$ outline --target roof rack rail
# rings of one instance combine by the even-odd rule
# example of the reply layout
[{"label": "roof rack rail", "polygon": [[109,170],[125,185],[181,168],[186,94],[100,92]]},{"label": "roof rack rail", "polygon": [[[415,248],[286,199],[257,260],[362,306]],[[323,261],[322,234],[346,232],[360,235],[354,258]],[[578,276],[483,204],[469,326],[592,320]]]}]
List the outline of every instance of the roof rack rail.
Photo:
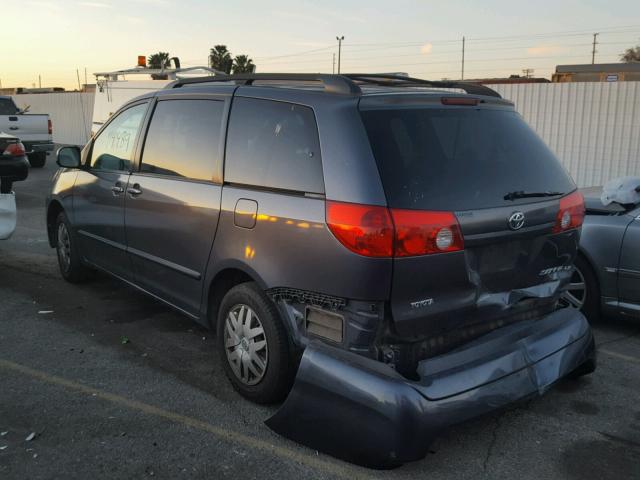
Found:
[{"label": "roof rack rail", "polygon": [[341,76],[349,78],[355,82],[384,86],[390,86],[407,87],[423,85],[435,88],[442,88],[446,89],[451,88],[461,89],[470,94],[490,96],[502,98],[500,94],[494,90],[483,85],[461,81],[435,81],[420,79],[403,75],[385,74],[341,74]]},{"label": "roof rack rail", "polygon": [[425,80],[401,75],[387,74],[321,74],[277,73],[256,73],[252,74],[219,75],[179,79],[167,85],[167,89],[179,88],[185,85],[215,82],[234,82],[241,85],[252,85],[254,81],[312,81],[322,83],[326,92],[350,95],[358,95],[362,93],[359,85],[364,84],[398,87],[427,86],[435,88],[448,89],[452,88],[461,89],[470,94],[483,95],[502,98],[499,93],[483,85],[459,81],[437,81]]},{"label": "roof rack rail", "polygon": [[179,88],[185,85],[202,83],[217,82],[234,82],[241,85],[251,85],[255,81],[314,81],[323,84],[325,92],[352,95],[357,95],[361,93],[361,89],[350,79],[340,75],[322,74],[308,74],[286,73],[282,74],[274,73],[255,73],[249,74],[221,75],[178,79],[164,87],[168,89],[175,88]]}]

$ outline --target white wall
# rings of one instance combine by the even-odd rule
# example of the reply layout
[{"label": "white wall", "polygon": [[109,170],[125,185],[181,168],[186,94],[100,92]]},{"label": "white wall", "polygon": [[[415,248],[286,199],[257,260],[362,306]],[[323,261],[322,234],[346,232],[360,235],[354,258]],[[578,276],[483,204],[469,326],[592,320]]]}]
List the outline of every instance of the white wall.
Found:
[{"label": "white wall", "polygon": [[16,95],[12,97],[20,108],[31,105],[28,113],[44,113],[49,114],[53,125],[53,139],[55,143],[83,145],[89,138],[93,113],[94,93],[69,93],[31,94]]},{"label": "white wall", "polygon": [[613,178],[628,175],[640,176],[640,82],[618,82],[614,83],[573,83],[488,85],[507,99],[514,101],[517,109],[558,156],[580,187],[600,185]]},{"label": "white wall", "polygon": [[[640,175],[640,82],[619,82],[615,83],[574,83],[490,85],[504,97],[514,101],[517,109],[554,151],[580,186],[600,185],[613,178],[626,175]],[[53,122],[55,142],[82,145],[88,140],[92,123],[94,100],[94,93],[18,94],[14,98],[19,107],[30,103],[32,113],[49,113]],[[130,98],[143,92],[113,89],[109,91],[108,100],[100,99],[98,113],[106,117],[119,106],[124,97]]]}]

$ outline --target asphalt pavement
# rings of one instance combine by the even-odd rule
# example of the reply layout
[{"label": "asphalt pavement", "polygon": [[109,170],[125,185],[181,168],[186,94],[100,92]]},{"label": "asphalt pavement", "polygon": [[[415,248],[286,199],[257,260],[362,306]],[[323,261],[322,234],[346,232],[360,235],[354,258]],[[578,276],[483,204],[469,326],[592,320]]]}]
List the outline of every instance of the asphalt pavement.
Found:
[{"label": "asphalt pavement", "polygon": [[423,460],[389,471],[375,471],[347,464],[277,436],[262,423],[278,408],[257,406],[239,397],[228,384],[214,349],[213,334],[156,301],[103,275],[81,286],[66,284],[59,275],[54,251],[46,241],[44,200],[56,167],[50,156],[45,170],[32,170],[27,181],[16,184],[19,228],[10,240],[0,242],[0,479],[197,478],[240,478],[253,479],[311,478],[548,479],[640,479],[640,321],[612,317],[594,327],[599,351],[598,371],[586,378],[560,383],[544,396],[451,428],[433,443],[429,455]]}]

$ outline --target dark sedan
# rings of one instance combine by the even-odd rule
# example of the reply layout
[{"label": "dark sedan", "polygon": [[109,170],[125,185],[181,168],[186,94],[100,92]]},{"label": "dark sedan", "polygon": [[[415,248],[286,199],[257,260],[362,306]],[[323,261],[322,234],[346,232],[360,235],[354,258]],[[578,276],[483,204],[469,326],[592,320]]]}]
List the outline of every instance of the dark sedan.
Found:
[{"label": "dark sedan", "polygon": [[600,199],[602,187],[594,187],[581,190],[585,198],[586,215],[582,230],[579,253],[575,263],[576,270],[569,288],[564,297],[565,301],[582,310],[590,321],[597,320],[600,315],[619,314],[640,317],[640,204],[624,204],[614,203],[604,206]]}]

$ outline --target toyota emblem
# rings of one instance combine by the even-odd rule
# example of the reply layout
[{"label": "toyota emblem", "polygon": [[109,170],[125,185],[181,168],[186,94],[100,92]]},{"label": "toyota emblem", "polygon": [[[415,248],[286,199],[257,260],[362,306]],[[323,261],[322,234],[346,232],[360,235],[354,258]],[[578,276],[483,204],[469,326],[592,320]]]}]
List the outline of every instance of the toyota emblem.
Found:
[{"label": "toyota emblem", "polygon": [[513,213],[512,213],[508,220],[508,224],[510,229],[514,230],[518,230],[524,226],[525,221],[525,217],[523,212],[518,211]]}]

